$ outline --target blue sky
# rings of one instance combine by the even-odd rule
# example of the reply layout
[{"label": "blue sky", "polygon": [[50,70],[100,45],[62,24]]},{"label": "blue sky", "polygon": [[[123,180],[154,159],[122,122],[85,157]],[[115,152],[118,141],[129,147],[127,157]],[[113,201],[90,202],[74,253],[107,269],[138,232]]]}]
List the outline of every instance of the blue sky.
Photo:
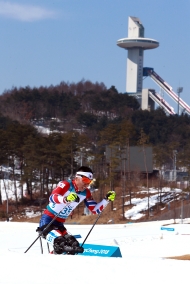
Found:
[{"label": "blue sky", "polygon": [[[126,77],[126,66],[127,52],[116,45],[116,40],[128,36],[128,16],[139,17],[145,29],[145,36],[159,41],[160,45],[157,49],[145,51],[144,56],[144,67],[152,67],[167,82],[172,86],[175,92],[180,85],[184,88],[181,96],[190,106],[190,77],[189,73],[190,59],[190,45],[189,22],[190,0],[138,0],[134,1],[128,0],[52,0],[14,0],[0,1],[0,94],[14,87],[34,87],[56,85],[62,81],[77,83],[83,79],[95,82],[103,82],[108,88],[114,85],[119,92],[125,93]],[[143,84],[143,88],[153,88],[160,92],[159,87],[148,77]],[[166,101],[171,102],[167,94],[163,94]],[[172,103],[173,106],[177,109],[176,103]]]}]

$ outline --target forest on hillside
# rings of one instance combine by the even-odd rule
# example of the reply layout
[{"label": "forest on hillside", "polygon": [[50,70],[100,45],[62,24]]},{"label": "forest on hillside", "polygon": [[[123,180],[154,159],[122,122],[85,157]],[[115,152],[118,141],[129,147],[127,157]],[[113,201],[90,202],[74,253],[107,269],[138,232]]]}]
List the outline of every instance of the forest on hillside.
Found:
[{"label": "forest on hillside", "polygon": [[[129,146],[152,146],[154,155],[154,166],[160,169],[167,165],[173,167],[174,151],[177,151],[177,167],[186,167],[189,171],[190,149],[190,117],[185,114],[179,115],[166,115],[164,111],[159,108],[153,111],[141,110],[138,101],[133,97],[126,94],[119,93],[113,85],[108,90],[103,83],[93,83],[84,80],[75,84],[62,82],[57,86],[34,88],[27,87],[18,89],[14,88],[3,93],[0,97],[0,165],[10,166],[13,180],[19,179],[22,187],[26,182],[28,192],[32,198],[40,183],[40,195],[49,194],[52,185],[58,181],[73,174],[77,168],[82,164],[90,165],[96,174],[98,186],[104,186],[106,182],[112,187],[117,185],[118,179],[116,171],[119,161],[115,159],[111,165],[106,162],[105,155],[105,146],[116,147],[122,150]],[[36,125],[45,126],[51,128],[51,133],[46,135],[37,131]],[[3,178],[3,170],[0,177]]]}]

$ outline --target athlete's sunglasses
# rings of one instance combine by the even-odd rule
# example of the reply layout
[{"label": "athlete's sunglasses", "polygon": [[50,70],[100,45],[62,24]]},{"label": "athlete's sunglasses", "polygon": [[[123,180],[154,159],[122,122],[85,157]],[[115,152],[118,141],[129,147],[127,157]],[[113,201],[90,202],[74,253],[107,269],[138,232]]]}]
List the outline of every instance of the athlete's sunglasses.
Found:
[{"label": "athlete's sunglasses", "polygon": [[93,181],[88,178],[84,176],[80,175],[82,178],[83,183],[88,184],[89,184]]}]

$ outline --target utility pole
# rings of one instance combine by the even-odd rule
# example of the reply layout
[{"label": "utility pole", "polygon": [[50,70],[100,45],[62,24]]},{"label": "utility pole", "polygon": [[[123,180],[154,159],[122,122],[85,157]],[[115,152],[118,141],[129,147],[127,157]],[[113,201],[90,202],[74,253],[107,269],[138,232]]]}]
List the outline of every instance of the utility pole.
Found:
[{"label": "utility pole", "polygon": [[177,179],[177,175],[176,164],[176,160],[177,150],[173,150],[173,181],[176,181]]},{"label": "utility pole", "polygon": [[183,196],[181,199],[181,224],[183,224]]},{"label": "utility pole", "polygon": [[178,98],[178,115],[180,115],[180,103],[179,105],[180,99],[180,94],[183,90],[183,87],[179,87],[177,88]]},{"label": "utility pole", "polygon": [[74,146],[75,134],[74,132],[71,137],[71,179],[73,177],[73,173],[74,161],[74,154],[73,152],[74,148],[73,150]]},{"label": "utility pole", "polygon": [[[124,177],[123,182],[123,219],[125,219],[125,212],[124,208],[125,202],[126,186],[126,158],[122,159],[124,160],[124,174],[123,179]],[[126,154],[125,152],[124,155]]]}]

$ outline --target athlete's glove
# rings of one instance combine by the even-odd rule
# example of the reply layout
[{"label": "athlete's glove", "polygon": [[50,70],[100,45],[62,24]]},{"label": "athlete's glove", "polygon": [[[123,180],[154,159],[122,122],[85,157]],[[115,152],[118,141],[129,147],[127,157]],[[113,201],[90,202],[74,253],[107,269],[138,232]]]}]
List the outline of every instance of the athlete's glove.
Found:
[{"label": "athlete's glove", "polygon": [[71,193],[65,198],[66,202],[70,203],[71,202],[79,202],[80,200],[77,194],[75,193]]},{"label": "athlete's glove", "polygon": [[105,199],[110,201],[114,201],[116,196],[116,195],[115,191],[108,191],[108,193],[106,195]]}]

